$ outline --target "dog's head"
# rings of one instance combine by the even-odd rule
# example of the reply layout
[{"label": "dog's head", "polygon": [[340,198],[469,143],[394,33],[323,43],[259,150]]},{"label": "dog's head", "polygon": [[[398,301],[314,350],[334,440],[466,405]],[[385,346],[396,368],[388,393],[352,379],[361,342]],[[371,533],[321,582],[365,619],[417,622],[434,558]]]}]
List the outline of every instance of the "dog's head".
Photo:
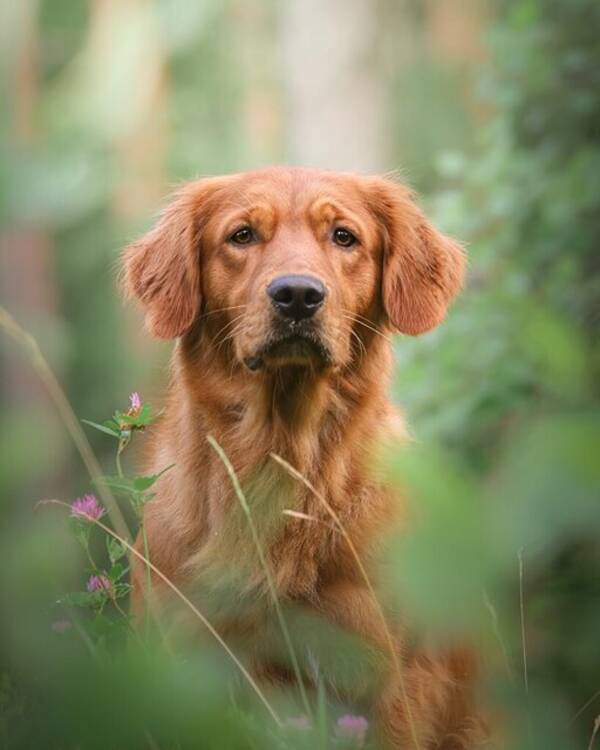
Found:
[{"label": "dog's head", "polygon": [[201,326],[208,330],[215,347],[227,350],[234,361],[254,371],[292,366],[343,368],[351,361],[358,337],[368,336],[370,328],[383,328],[414,335],[430,330],[443,320],[448,305],[461,286],[465,259],[460,246],[434,229],[403,186],[386,179],[295,168],[271,168],[256,172],[201,180],[188,184],[177,193],[154,228],[125,251],[125,285],[145,306],[148,329],[161,338],[175,338]]}]

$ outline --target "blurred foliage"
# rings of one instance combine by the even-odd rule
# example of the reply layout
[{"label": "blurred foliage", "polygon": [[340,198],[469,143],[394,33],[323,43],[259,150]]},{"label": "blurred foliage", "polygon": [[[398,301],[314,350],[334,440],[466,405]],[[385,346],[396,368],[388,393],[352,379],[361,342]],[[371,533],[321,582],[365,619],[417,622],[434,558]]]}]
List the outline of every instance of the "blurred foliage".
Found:
[{"label": "blurred foliage", "polygon": [[[407,485],[421,526],[396,552],[406,573],[398,583],[421,626],[469,632],[494,631],[509,666],[507,684],[491,686],[517,726],[527,727],[516,747],[585,747],[600,709],[597,699],[600,659],[595,641],[600,625],[600,558],[597,541],[600,530],[600,437],[598,323],[600,282],[597,245],[600,229],[600,48],[597,43],[600,6],[592,1],[544,3],[533,0],[514,0],[500,4],[501,20],[490,29],[494,65],[482,77],[478,89],[494,112],[471,153],[450,149],[437,154],[438,188],[427,196],[429,207],[441,227],[467,241],[471,267],[468,288],[441,328],[419,340],[399,340],[396,391],[422,444],[441,443],[437,452],[418,447],[414,454],[394,459],[396,480]],[[518,583],[519,555],[523,565],[525,647],[522,642]],[[520,694],[523,647],[528,653],[529,695]]]},{"label": "blurred foliage", "polygon": [[[405,454],[388,458],[391,479],[408,492],[415,519],[414,534],[391,545],[387,562],[390,602],[437,646],[476,637],[484,644],[496,676],[483,686],[512,729],[511,750],[567,750],[587,746],[600,705],[597,636],[600,627],[599,368],[597,341],[600,282],[597,245],[600,230],[600,5],[594,0],[499,0],[488,29],[491,59],[452,65],[432,52],[422,29],[430,3],[380,1],[392,132],[390,158],[426,196],[427,207],[441,228],[467,242],[471,268],[468,287],[441,328],[417,340],[399,339],[395,391],[418,440]],[[26,290],[4,285],[19,317],[39,338],[79,415],[98,421],[135,387],[150,395],[162,372],[167,348],[146,349],[114,292],[118,249],[151,217],[171,181],[280,159],[284,149],[277,136],[258,146],[247,132],[247,102],[257,90],[276,99],[279,85],[276,15],[272,3],[253,3],[254,15],[234,1],[80,2],[42,0],[4,5],[1,11],[2,89],[12,106],[1,123],[0,218],[12,233],[38,234],[52,247],[46,278],[51,305],[29,305]],[[83,564],[61,518],[47,511],[29,512],[40,495],[80,495],[87,482],[55,419],[21,371],[11,375],[15,349],[2,343],[2,372],[18,388],[1,388],[0,480],[2,503],[0,586],[6,612],[0,622],[0,746],[5,747],[328,747],[335,716],[348,707],[326,706],[321,696],[312,733],[294,724],[277,731],[235,678],[224,655],[209,648],[172,660],[158,648],[139,649],[106,621],[95,631],[91,618],[64,611],[55,603],[65,591],[81,589]],[[37,67],[30,100],[18,102],[17,87],[27,92],[28,69],[20,70],[20,48],[28,46]],[[324,648],[352,682],[356,663],[341,656],[339,634],[329,635],[339,650]],[[295,695],[273,696],[284,717],[300,713]],[[30,39],[27,16],[38,8],[40,26]],[[98,434],[93,446],[107,458],[110,440]],[[298,641],[309,631],[316,647],[317,633],[300,623]],[[524,684],[523,650],[527,656],[527,690]],[[58,625],[66,616],[71,624],[63,633]]]},{"label": "blurred foliage", "polygon": [[399,391],[423,435],[438,435],[477,462],[493,454],[494,442],[523,414],[541,410],[587,408],[598,394],[598,355],[594,348],[598,310],[597,238],[600,231],[600,172],[598,75],[600,56],[595,36],[600,10],[596,4],[579,1],[552,4],[528,2],[506,4],[504,23],[495,26],[492,37],[496,67],[480,82],[481,92],[497,109],[491,123],[481,130],[481,145],[473,158],[456,151],[437,154],[440,189],[428,198],[439,225],[467,242],[471,268],[469,287],[444,326],[423,340],[399,342]]}]

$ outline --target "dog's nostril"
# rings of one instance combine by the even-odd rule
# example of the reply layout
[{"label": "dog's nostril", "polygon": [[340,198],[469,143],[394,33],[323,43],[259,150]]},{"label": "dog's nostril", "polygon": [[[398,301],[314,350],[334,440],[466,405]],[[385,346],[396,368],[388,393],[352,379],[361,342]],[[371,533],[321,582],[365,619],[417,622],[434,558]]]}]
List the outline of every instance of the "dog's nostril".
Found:
[{"label": "dog's nostril", "polygon": [[311,288],[307,290],[305,297],[305,303],[310,306],[317,306],[321,304],[324,298],[324,293],[317,289]]},{"label": "dog's nostril", "polygon": [[322,304],[326,295],[326,288],[320,280],[311,276],[293,275],[279,277],[271,282],[266,290],[275,308],[282,316],[298,321],[312,316]]},{"label": "dog's nostril", "polygon": [[285,305],[290,304],[294,301],[294,296],[292,288],[288,286],[283,286],[277,289],[271,296],[274,302]]}]

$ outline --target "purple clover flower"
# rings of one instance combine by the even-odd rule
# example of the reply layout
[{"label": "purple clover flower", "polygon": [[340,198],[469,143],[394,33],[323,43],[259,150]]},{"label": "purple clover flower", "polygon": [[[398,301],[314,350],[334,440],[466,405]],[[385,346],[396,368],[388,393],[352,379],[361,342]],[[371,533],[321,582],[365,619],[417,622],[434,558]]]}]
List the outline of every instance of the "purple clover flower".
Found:
[{"label": "purple clover flower", "polygon": [[85,520],[89,520],[89,518],[96,520],[100,519],[106,512],[104,508],[99,504],[95,495],[91,494],[87,494],[76,499],[71,505],[71,516],[79,517]]},{"label": "purple clover flower", "polygon": [[142,405],[142,400],[138,392],[136,391],[132,393],[129,398],[130,400],[130,411],[136,413],[141,409]]},{"label": "purple clover flower", "polygon": [[92,575],[89,579],[87,583],[87,590],[91,593],[110,590],[111,586],[111,583],[108,577],[104,575]]},{"label": "purple clover flower", "polygon": [[355,741],[356,747],[363,747],[368,729],[369,724],[367,719],[362,716],[356,716],[348,714],[338,718],[336,725],[336,732],[339,737]]}]

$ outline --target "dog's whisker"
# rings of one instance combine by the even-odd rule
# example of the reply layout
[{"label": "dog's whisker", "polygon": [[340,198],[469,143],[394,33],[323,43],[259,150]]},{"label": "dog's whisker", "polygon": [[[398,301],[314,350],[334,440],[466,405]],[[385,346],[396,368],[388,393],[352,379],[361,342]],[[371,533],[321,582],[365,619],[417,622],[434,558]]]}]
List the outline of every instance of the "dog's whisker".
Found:
[{"label": "dog's whisker", "polygon": [[358,342],[359,346],[359,359],[367,355],[367,351],[365,346],[362,340],[358,334],[351,328],[347,328],[353,338]]},{"label": "dog's whisker", "polygon": [[350,315],[354,318],[360,319],[372,325],[376,325],[374,321],[367,317],[360,314],[361,313],[354,312],[346,308],[342,308],[342,313]]},{"label": "dog's whisker", "polygon": [[358,334],[353,328],[352,326],[346,324],[339,327],[343,333],[348,334],[357,342],[358,346],[358,357],[361,362],[363,357],[367,355],[367,351],[363,341]]},{"label": "dog's whisker", "polygon": [[240,316],[237,316],[220,328],[219,330],[212,338],[213,343],[218,339],[220,335],[226,331],[230,326],[234,324],[238,321]]},{"label": "dog's whisker", "polygon": [[360,320],[367,324],[379,329],[378,325],[374,321],[369,318],[358,313],[352,311],[346,308],[342,308],[342,313],[350,316],[355,320]]},{"label": "dog's whisker", "polygon": [[354,315],[349,315],[342,313],[344,317],[370,330],[374,333],[380,336],[389,343],[392,343],[392,339],[388,336],[372,325],[370,325],[360,319]]},{"label": "dog's whisker", "polygon": [[202,314],[198,319],[201,320],[209,316],[228,311],[245,308],[248,306],[246,305],[235,305],[233,306],[220,308],[213,310],[208,311]]},{"label": "dog's whisker", "polygon": [[[242,319],[243,313],[236,316],[230,321],[222,327],[212,339],[213,343],[217,343],[216,342],[220,335],[224,333],[227,329],[236,324]],[[218,343],[217,346],[218,349]]]},{"label": "dog's whisker", "polygon": [[243,329],[245,325],[245,321],[242,320],[236,324],[232,330],[219,341],[216,345],[217,352],[226,342],[230,340],[238,334]]}]

